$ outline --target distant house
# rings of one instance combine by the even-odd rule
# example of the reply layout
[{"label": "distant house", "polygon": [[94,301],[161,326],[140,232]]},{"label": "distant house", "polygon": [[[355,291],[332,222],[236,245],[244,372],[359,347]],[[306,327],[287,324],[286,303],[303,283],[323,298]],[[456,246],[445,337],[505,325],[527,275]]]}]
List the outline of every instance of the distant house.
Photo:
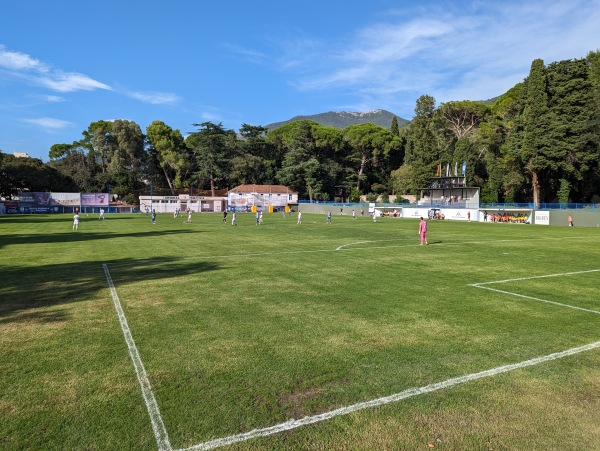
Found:
[{"label": "distant house", "polygon": [[286,211],[293,205],[297,205],[298,201],[298,193],[283,185],[262,185],[246,184],[235,187],[227,192],[227,198],[228,210],[241,212],[248,211]]},{"label": "distant house", "polygon": [[25,152],[21,152],[14,151],[14,153],[13,154],[15,158],[32,158]]}]

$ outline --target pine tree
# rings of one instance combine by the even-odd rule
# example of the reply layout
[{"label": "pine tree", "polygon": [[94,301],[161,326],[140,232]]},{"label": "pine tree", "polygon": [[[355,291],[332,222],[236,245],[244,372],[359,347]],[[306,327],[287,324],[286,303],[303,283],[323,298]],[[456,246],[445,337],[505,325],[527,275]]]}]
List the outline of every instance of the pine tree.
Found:
[{"label": "pine tree", "polygon": [[399,136],[399,129],[398,120],[396,116],[394,116],[391,123],[391,129],[390,127],[391,133],[395,136]]},{"label": "pine tree", "polygon": [[529,76],[526,85],[526,93],[525,106],[522,117],[524,131],[521,152],[521,157],[525,165],[525,168],[531,176],[531,182],[534,205],[539,205],[540,195],[540,186],[539,173],[544,166],[544,162],[541,156],[541,149],[546,145],[545,137],[547,137],[548,103],[546,69],[542,59],[537,59],[532,62]]}]

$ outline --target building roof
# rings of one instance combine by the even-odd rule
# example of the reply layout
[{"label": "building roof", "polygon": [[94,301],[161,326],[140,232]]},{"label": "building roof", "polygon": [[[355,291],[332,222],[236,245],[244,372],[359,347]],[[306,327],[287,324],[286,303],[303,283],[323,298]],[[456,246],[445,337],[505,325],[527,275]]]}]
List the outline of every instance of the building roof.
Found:
[{"label": "building roof", "polygon": [[245,185],[240,185],[228,191],[234,193],[249,193],[272,194],[298,194],[298,192],[294,191],[283,185],[265,185],[247,184],[243,184]]}]

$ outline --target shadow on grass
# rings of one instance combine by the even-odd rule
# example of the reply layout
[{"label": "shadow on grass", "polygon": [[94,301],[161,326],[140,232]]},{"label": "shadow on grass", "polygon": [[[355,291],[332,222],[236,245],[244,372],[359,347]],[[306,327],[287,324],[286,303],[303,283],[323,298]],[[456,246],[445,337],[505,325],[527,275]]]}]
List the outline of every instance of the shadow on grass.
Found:
[{"label": "shadow on grass", "polygon": [[74,231],[46,234],[20,234],[0,235],[0,249],[8,245],[32,244],[47,243],[72,243],[84,241],[103,240],[126,237],[129,238],[152,237],[177,234],[200,233],[204,233],[204,231],[196,229],[192,230],[186,229],[171,229],[167,230],[159,229],[150,231],[130,232],[125,233],[103,232],[96,232]]},{"label": "shadow on grass", "polygon": [[[40,214],[28,214],[24,215],[16,214],[0,215],[0,224],[20,224],[24,225],[42,223],[59,223],[72,224],[73,218],[73,214],[66,214],[60,213],[58,214],[50,214],[46,215]],[[106,214],[104,221],[129,220],[142,218],[142,216],[133,216],[127,213],[123,214],[116,214]],[[99,213],[94,213],[88,214],[84,213],[80,215],[82,223],[93,221],[98,221]],[[150,222],[150,216],[146,219]]]},{"label": "shadow on grass", "polygon": [[[128,258],[110,261],[90,261],[75,263],[43,265],[35,267],[7,266],[0,265],[0,323],[24,320],[26,311],[43,307],[55,306],[77,302],[89,301],[101,290],[108,290],[108,285],[102,264],[107,262],[110,270],[113,265],[119,269],[112,276],[116,286],[141,280],[159,280],[222,269],[219,265],[213,262],[202,262],[187,260],[176,257],[149,260]],[[62,320],[64,313],[33,312],[28,319],[48,322]],[[118,272],[118,281],[114,278]],[[36,314],[40,317],[33,318]]]},{"label": "shadow on grass", "polygon": [[62,309],[59,311],[33,312],[29,313],[21,313],[17,316],[9,315],[5,317],[0,314],[0,325],[11,323],[20,323],[29,324],[33,322],[37,324],[45,324],[58,323],[62,322],[68,318],[68,314]]}]

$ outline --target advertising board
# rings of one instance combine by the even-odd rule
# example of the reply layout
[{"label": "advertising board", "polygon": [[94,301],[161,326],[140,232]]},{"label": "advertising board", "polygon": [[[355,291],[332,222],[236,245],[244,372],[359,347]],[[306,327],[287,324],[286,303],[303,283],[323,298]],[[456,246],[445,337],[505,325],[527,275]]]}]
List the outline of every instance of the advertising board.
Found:
[{"label": "advertising board", "polygon": [[83,206],[109,206],[109,197],[107,193],[81,193],[81,199],[80,204],[83,208]]},{"label": "advertising board", "polygon": [[548,225],[550,224],[550,220],[549,215],[550,217],[549,211],[535,211],[535,217],[534,224],[539,225]]}]

